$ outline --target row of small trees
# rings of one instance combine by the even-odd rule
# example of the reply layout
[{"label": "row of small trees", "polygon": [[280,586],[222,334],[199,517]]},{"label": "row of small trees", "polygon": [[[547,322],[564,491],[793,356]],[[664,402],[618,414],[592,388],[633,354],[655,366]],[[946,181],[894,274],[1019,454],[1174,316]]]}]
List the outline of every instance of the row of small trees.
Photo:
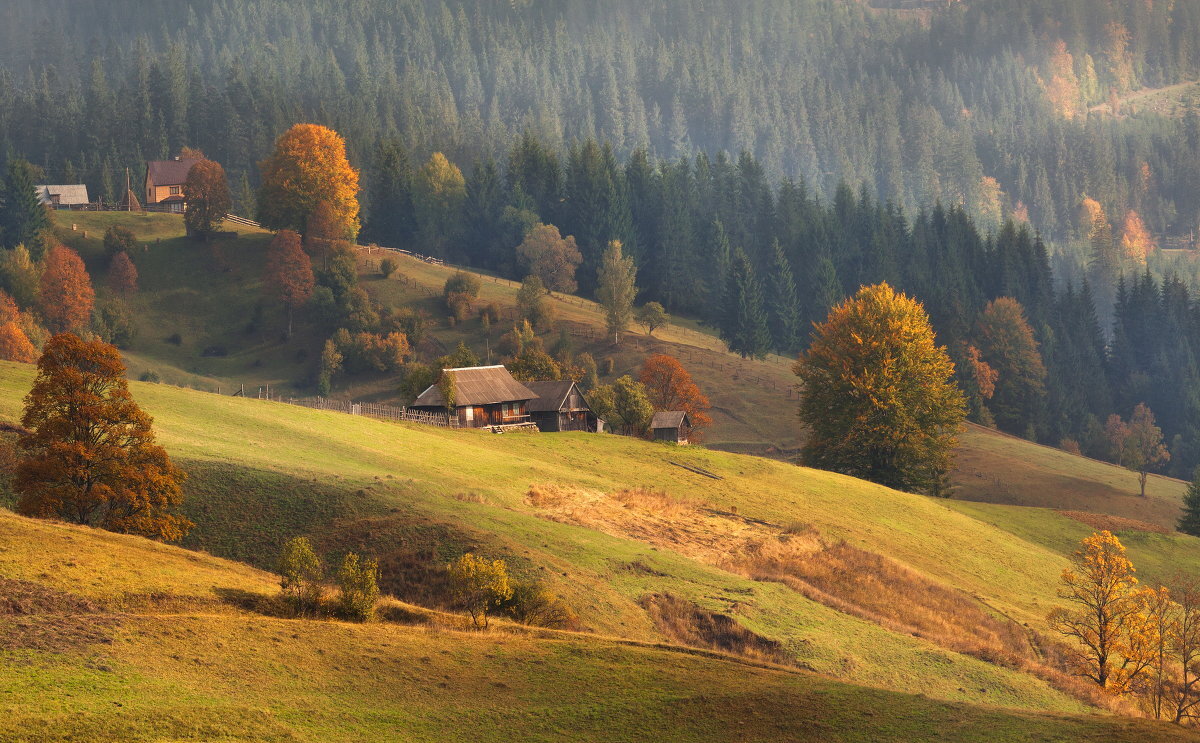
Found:
[{"label": "row of small trees", "polygon": [[1140,585],[1133,565],[1119,539],[1107,530],[1086,537],[1071,558],[1071,566],[1062,572],[1059,594],[1071,607],[1054,609],[1047,618],[1052,628],[1073,642],[1068,659],[1077,673],[1113,695],[1134,697],[1154,717],[1184,724],[1200,718],[1200,581],[1192,576],[1177,575],[1168,585],[1151,588]]},{"label": "row of small trees", "polygon": [[[298,616],[310,616],[322,613],[327,606],[325,598],[326,588],[324,566],[306,537],[296,537],[285,543],[280,560],[281,587],[284,597]],[[336,607],[343,616],[360,621],[373,621],[376,617],[376,609],[379,597],[377,561],[360,557],[357,553],[349,552],[344,557],[335,577],[339,590]]]}]

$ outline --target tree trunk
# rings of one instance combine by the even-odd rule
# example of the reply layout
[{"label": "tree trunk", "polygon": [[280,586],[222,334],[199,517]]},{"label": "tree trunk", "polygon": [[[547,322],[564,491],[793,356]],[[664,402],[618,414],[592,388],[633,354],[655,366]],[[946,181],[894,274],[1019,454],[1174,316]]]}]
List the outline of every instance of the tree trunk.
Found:
[{"label": "tree trunk", "polygon": [[1146,485],[1148,477],[1148,472],[1144,470],[1139,472],[1140,494],[1142,498],[1146,497]]}]

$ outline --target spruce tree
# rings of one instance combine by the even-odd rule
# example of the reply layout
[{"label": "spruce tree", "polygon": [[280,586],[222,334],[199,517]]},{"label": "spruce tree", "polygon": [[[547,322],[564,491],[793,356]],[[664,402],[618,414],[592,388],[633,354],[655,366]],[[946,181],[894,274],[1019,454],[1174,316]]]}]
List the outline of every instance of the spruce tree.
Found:
[{"label": "spruce tree", "polygon": [[1200,536],[1200,468],[1197,468],[1184,498],[1184,506],[1183,513],[1178,523],[1178,531],[1194,536]]},{"label": "spruce tree", "polygon": [[731,260],[731,251],[729,241],[722,222],[718,219],[712,222],[707,248],[706,260],[708,279],[706,290],[708,295],[705,310],[706,319],[711,326],[720,328],[725,314],[724,298]]},{"label": "spruce tree", "polygon": [[832,261],[827,254],[823,254],[817,260],[812,270],[806,277],[806,300],[805,305],[807,320],[811,323],[824,320],[830,309],[843,298],[842,286],[835,267]]},{"label": "spruce tree", "polygon": [[762,290],[748,258],[742,249],[735,250],[727,283],[725,302],[725,316],[720,329],[722,338],[733,352],[739,353],[743,358],[763,358],[771,347],[771,337],[763,304]]},{"label": "spruce tree", "polygon": [[390,140],[380,144],[374,177],[371,183],[369,203],[370,211],[364,230],[364,240],[392,247],[406,246],[412,237],[415,227],[412,193],[412,169],[405,151],[399,142]]},{"label": "spruce tree", "polygon": [[21,244],[26,245],[35,258],[40,257],[41,245],[36,239],[39,233],[48,227],[49,222],[45,207],[41,204],[36,192],[36,185],[31,166],[23,160],[13,160],[9,165],[4,178],[3,189],[0,195],[0,237],[3,241],[3,246],[10,249]]},{"label": "spruce tree", "polygon": [[784,253],[778,240],[774,240],[772,247],[771,274],[767,281],[767,300],[768,322],[774,350],[786,356],[798,348],[801,321],[795,284],[790,263]]}]

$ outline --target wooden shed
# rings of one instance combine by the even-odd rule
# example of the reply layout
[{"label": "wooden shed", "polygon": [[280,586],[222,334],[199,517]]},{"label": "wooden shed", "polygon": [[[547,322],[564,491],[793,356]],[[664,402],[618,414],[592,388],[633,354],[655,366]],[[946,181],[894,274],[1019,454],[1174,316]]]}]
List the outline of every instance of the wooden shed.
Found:
[{"label": "wooden shed", "polygon": [[[479,428],[497,425],[509,425],[529,422],[527,403],[538,395],[513,378],[503,365],[493,366],[446,369],[443,374],[449,375],[453,382],[455,403],[453,415],[457,416],[458,426],[464,428]],[[433,413],[448,413],[445,399],[437,383],[422,392],[408,408]]]},{"label": "wooden shed", "polygon": [[662,411],[654,414],[651,424],[651,428],[654,440],[673,442],[679,444],[687,444],[691,426],[690,420],[685,411]]},{"label": "wooden shed", "polygon": [[584,396],[576,383],[570,380],[560,381],[536,381],[523,384],[538,396],[528,402],[527,408],[530,418],[542,432],[584,431],[589,432],[602,432],[602,423],[591,409]]}]

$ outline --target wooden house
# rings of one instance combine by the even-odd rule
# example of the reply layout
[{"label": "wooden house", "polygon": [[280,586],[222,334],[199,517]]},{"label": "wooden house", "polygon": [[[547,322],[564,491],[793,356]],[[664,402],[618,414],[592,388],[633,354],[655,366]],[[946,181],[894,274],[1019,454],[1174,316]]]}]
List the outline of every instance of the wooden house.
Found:
[{"label": "wooden house", "polygon": [[654,414],[651,424],[653,439],[657,441],[668,441],[683,445],[688,443],[688,438],[691,428],[690,420],[685,411],[662,411]]},{"label": "wooden house", "polygon": [[576,383],[570,380],[561,381],[536,381],[523,384],[538,396],[528,402],[527,408],[530,418],[542,432],[582,431],[595,433],[603,431],[604,422],[597,417],[590,407]]},{"label": "wooden house", "polygon": [[455,400],[453,411],[448,411],[445,399],[438,384],[432,385],[421,393],[408,408],[414,410],[433,413],[449,413],[457,417],[458,426],[464,428],[480,428],[488,426],[527,423],[531,420],[526,405],[538,395],[513,378],[503,365],[447,369],[443,371],[453,382]]},{"label": "wooden house", "polygon": [[73,206],[81,206],[90,204],[86,185],[82,184],[73,185],[35,185],[37,196],[42,204],[53,209],[66,208]]},{"label": "wooden house", "polygon": [[166,205],[171,212],[180,213],[184,211],[185,203],[182,188],[193,165],[200,161],[196,159],[176,157],[172,160],[147,162],[145,182],[145,201],[146,205],[157,204]]}]

